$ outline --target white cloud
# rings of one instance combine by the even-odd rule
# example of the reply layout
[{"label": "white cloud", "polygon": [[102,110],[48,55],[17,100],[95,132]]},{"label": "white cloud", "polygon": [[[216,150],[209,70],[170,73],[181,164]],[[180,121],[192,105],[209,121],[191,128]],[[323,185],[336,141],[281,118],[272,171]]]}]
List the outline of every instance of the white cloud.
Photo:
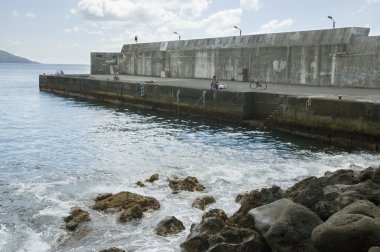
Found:
[{"label": "white cloud", "polygon": [[27,13],[26,11],[25,17],[32,18],[36,18],[36,15],[33,13],[29,11]]},{"label": "white cloud", "polygon": [[21,42],[17,40],[8,40],[7,39],[6,44],[10,46],[14,46],[17,47],[22,45],[22,42]]},{"label": "white cloud", "polygon": [[16,17],[19,16],[18,12],[16,10],[12,10],[12,15]]},{"label": "white cloud", "polygon": [[294,22],[291,18],[288,18],[288,19],[281,21],[280,21],[276,19],[272,20],[265,24],[260,27],[259,33],[269,33],[282,31],[286,28],[288,28],[292,26]]},{"label": "white cloud", "polygon": [[261,0],[240,0],[240,5],[243,9],[247,9],[249,10],[251,9],[256,10],[260,10],[258,9],[262,8],[263,4]]},{"label": "white cloud", "polygon": [[380,3],[380,0],[367,0],[367,3],[372,4]]}]

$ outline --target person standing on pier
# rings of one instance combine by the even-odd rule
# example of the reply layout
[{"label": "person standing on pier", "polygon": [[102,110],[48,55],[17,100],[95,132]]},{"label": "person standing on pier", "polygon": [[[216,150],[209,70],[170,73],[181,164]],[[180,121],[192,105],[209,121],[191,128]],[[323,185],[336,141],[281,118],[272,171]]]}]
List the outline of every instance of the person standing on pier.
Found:
[{"label": "person standing on pier", "polygon": [[217,90],[219,89],[218,82],[219,84],[218,80],[214,74],[212,81],[211,82],[211,90],[215,89],[213,90]]}]

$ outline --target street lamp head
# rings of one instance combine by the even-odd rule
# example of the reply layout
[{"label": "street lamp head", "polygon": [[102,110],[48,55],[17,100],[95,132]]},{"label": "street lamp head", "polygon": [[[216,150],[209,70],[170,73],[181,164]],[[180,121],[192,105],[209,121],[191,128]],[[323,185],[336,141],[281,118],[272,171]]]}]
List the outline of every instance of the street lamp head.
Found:
[{"label": "street lamp head", "polygon": [[238,27],[236,26],[233,27],[238,29]]},{"label": "street lamp head", "polygon": [[179,34],[177,32],[173,32],[175,34]]},{"label": "street lamp head", "polygon": [[332,16],[328,16],[329,19],[333,19],[333,17]]}]

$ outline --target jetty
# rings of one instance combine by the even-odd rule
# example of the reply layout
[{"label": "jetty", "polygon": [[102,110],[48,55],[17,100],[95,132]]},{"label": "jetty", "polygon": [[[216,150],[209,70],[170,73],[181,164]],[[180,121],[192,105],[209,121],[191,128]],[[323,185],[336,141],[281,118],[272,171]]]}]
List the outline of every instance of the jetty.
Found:
[{"label": "jetty", "polygon": [[[91,52],[91,75],[39,75],[39,90],[90,100],[93,100],[168,112],[186,116],[200,116],[270,128],[321,140],[330,143],[380,152],[380,36],[369,36],[369,28],[351,27],[346,28],[214,38],[129,44],[124,45],[120,52],[111,53],[99,52]],[[215,74],[219,79],[220,83],[229,85],[225,90],[210,90],[210,80]],[[267,89],[252,89],[249,84],[253,80],[267,82]]]}]

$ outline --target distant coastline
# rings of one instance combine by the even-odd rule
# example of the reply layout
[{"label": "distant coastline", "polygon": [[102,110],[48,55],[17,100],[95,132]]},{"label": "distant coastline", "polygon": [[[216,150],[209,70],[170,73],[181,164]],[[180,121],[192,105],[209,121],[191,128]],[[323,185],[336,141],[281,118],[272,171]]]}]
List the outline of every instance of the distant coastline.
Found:
[{"label": "distant coastline", "polygon": [[23,63],[36,64],[40,64],[39,62],[33,61],[30,60],[19,56],[17,56],[2,50],[0,50],[0,63]]}]

